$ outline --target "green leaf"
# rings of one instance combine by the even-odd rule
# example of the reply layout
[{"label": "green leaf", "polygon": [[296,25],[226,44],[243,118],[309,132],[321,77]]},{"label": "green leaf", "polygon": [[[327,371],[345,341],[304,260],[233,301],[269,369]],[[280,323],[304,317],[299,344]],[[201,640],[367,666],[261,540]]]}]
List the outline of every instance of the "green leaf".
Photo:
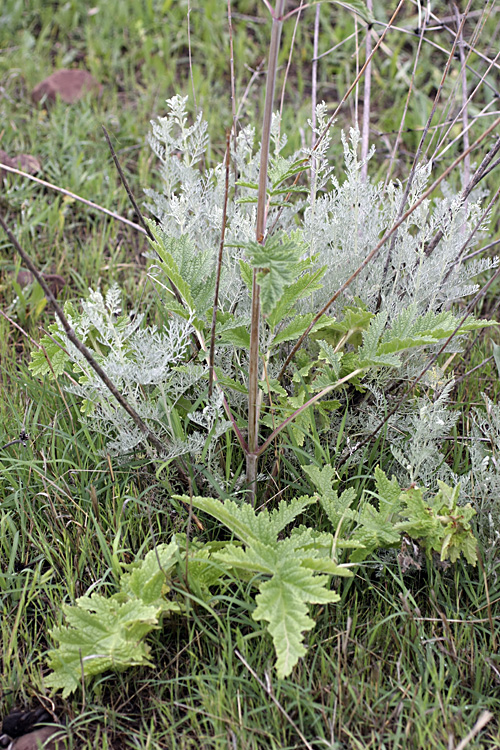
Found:
[{"label": "green leaf", "polygon": [[[216,586],[220,589],[224,589],[227,571],[227,566],[216,559],[214,555],[221,549],[225,549],[229,546],[227,542],[208,542],[204,544],[196,539],[190,539],[188,546],[189,551],[187,568],[184,560],[182,564],[183,574],[187,569],[189,589],[194,595],[208,602],[212,599],[211,587]],[[186,549],[187,540],[185,534],[177,533],[175,537],[179,549]]]},{"label": "green leaf", "polygon": [[476,512],[470,504],[458,506],[459,490],[459,484],[453,489],[438,479],[439,491],[433,498],[424,499],[423,491],[417,488],[413,488],[403,493],[402,498],[406,507],[403,513],[408,520],[400,524],[409,535],[419,541],[429,556],[432,551],[439,552],[441,560],[449,559],[453,563],[463,554],[465,558],[470,564],[475,565],[477,561],[477,545],[471,527],[470,521]]},{"label": "green leaf", "polygon": [[272,547],[264,544],[257,540],[253,540],[252,545],[245,548],[233,544],[229,544],[222,550],[214,553],[214,558],[223,563],[228,568],[233,568],[246,571],[252,574],[259,573],[272,575],[276,567],[276,554]]},{"label": "green leaf", "polygon": [[257,281],[261,290],[261,303],[262,311],[265,316],[269,315],[281,297],[286,287],[294,281],[294,266],[298,261],[303,247],[294,240],[281,233],[269,237],[265,246],[255,242],[246,243],[245,248],[247,256],[253,269],[262,269],[257,275]]},{"label": "green leaf", "polygon": [[303,158],[290,165],[287,159],[279,157],[273,160],[272,166],[270,170],[270,178],[273,180],[271,189],[268,191],[270,195],[274,195],[280,192],[291,192],[305,189],[302,188],[295,188],[293,185],[281,191],[278,190],[279,186],[285,181],[311,168],[308,162]]},{"label": "green leaf", "polygon": [[[290,542],[293,546],[293,553],[289,556],[295,560],[300,556],[302,565],[308,569],[323,573],[345,577],[352,577],[353,573],[350,569],[350,563],[338,565],[335,555],[337,549],[359,547],[357,543],[342,539],[332,533],[320,531],[304,524],[293,528],[290,535]],[[280,546],[285,540],[280,540]]]},{"label": "green leaf", "polygon": [[243,198],[237,198],[235,202],[238,205],[257,204],[257,197],[247,197]]},{"label": "green leaf", "polygon": [[249,263],[246,262],[240,258],[239,263],[240,267],[241,277],[250,292],[252,289],[252,268]]},{"label": "green leaf", "polygon": [[386,513],[377,511],[368,501],[363,507],[359,519],[359,525],[355,530],[353,534],[353,540],[360,542],[364,548],[354,550],[350,557],[350,562],[361,562],[375,550],[381,547],[392,547],[398,545],[401,537],[401,532],[395,525],[388,522]]},{"label": "green leaf", "polygon": [[405,524],[405,531],[411,536],[416,539],[420,538],[430,540],[432,545],[434,543],[439,544],[442,537],[442,530],[439,522],[428,503],[425,502],[422,489],[418,488],[411,488],[402,494],[402,499],[405,506],[404,515],[408,520]]},{"label": "green leaf", "polygon": [[168,545],[164,544],[159,545],[148,553],[143,560],[130,565],[131,571],[121,576],[121,591],[128,596],[140,598],[145,604],[158,604],[158,600],[169,591],[165,578],[170,575],[178,559],[178,544],[174,541]]},{"label": "green leaf", "polygon": [[460,319],[450,311],[444,311],[437,314],[431,311],[418,317],[416,305],[411,305],[402,311],[394,321],[391,327],[384,331],[377,352],[378,357],[382,357],[388,354],[392,354],[420,346],[431,345],[449,337],[458,328],[457,334],[461,334],[482,327],[488,321],[478,321],[469,319],[459,327]]},{"label": "green leaf", "polygon": [[279,382],[276,378],[270,378],[265,380],[259,381],[259,386],[267,396],[270,393],[274,393],[284,397],[288,397],[288,394],[286,390]]},{"label": "green leaf", "polygon": [[498,375],[500,376],[500,345],[493,342],[493,355],[497,370]]},{"label": "green leaf", "polygon": [[[29,364],[29,369],[35,377],[41,377],[47,375],[50,377],[58,377],[63,373],[70,359],[64,348],[65,343],[61,336],[54,331],[51,337],[47,335],[42,338],[40,342],[41,348],[36,350],[31,353],[31,360]],[[48,328],[58,330],[56,325]],[[48,356],[50,363],[47,360]]]},{"label": "green leaf", "polygon": [[334,530],[338,529],[339,524],[346,520],[353,520],[356,516],[356,512],[350,508],[356,497],[356,491],[352,488],[347,488],[339,497],[337,492],[333,491],[320,497],[320,503],[331,523]]},{"label": "green leaf", "polygon": [[[431,345],[435,344],[439,339],[432,336],[432,335],[423,336],[419,335],[402,339],[400,338],[395,338],[388,342],[381,343],[378,348],[376,359],[388,358],[386,355],[390,355],[420,346]],[[399,363],[399,359],[395,358],[395,362]]]},{"label": "green leaf", "polygon": [[375,361],[378,353],[379,341],[384,330],[387,320],[387,312],[385,311],[380,312],[371,319],[368,329],[363,332],[363,344],[359,352],[360,360]]},{"label": "green leaf", "polygon": [[215,286],[215,273],[212,250],[207,249],[203,251],[194,247],[188,235],[182,235],[178,237],[168,235],[160,226],[151,221],[148,222],[155,239],[152,243],[154,249],[164,263],[156,265],[155,274],[151,274],[151,278],[158,284],[162,276],[164,280],[163,286],[169,289],[168,278],[174,283],[189,310],[201,318],[207,313],[208,309],[212,306]]},{"label": "green leaf", "polygon": [[[217,311],[216,320],[217,324],[216,329],[218,335],[228,330],[244,327],[248,327],[250,323],[250,316],[243,316],[235,317],[232,313],[219,310]],[[209,309],[210,319],[212,316],[212,309]]]},{"label": "green leaf", "polygon": [[[310,295],[315,291],[322,288],[322,284],[319,283],[326,271],[326,266],[320,267],[311,271],[304,272],[304,265],[309,265],[309,260],[307,264],[299,263],[294,271],[295,280],[285,288],[282,295],[269,315],[267,321],[272,331],[286,317],[291,313],[297,301]],[[324,315],[312,330],[317,330],[323,327],[329,319]]]},{"label": "green leaf", "polygon": [[343,313],[343,318],[339,320],[332,320],[326,325],[322,327],[321,333],[310,337],[314,339],[320,339],[325,341],[335,348],[342,338],[346,344],[348,342],[354,347],[358,347],[362,341],[362,333],[368,329],[371,320],[374,316],[359,299],[356,305],[349,305],[344,308]]},{"label": "green leaf", "polygon": [[[204,511],[222,523],[241,539],[247,541],[255,536],[249,524],[252,520],[251,514],[240,513],[241,508],[234,502],[230,500],[222,502],[216,498],[196,496],[192,497],[174,495],[173,497],[188,504],[192,503],[192,506],[198,510]],[[249,508],[250,511],[254,510]]]},{"label": "green leaf", "polygon": [[318,572],[350,576],[350,571],[341,567],[327,554],[333,548],[333,536],[325,533],[318,537],[310,528],[278,540],[278,536],[310,504],[317,500],[313,497],[295,498],[288,503],[283,502],[273,511],[264,510],[257,513],[249,504],[239,506],[229,499],[222,503],[214,498],[195,497],[190,500],[194,508],[205,511],[223,523],[241,539],[244,546],[229,544],[222,550],[214,552],[214,558],[224,565],[242,571],[246,576],[260,574],[271,578],[254,581],[260,590],[256,598],[257,606],[252,616],[256,620],[265,620],[274,643],[277,657],[276,666],[280,677],[288,676],[298,660],[305,652],[303,641],[304,633],[315,625],[308,613],[308,604],[336,602],[340,599],[338,594],[328,590],[329,575],[317,575]]},{"label": "green leaf", "polygon": [[[163,311],[172,313],[184,319],[192,322],[194,327],[198,330],[203,330],[205,323],[204,321],[200,321],[198,318],[194,317],[192,311],[182,304],[178,302],[174,296],[170,294],[165,295],[162,301],[162,307]],[[158,279],[153,279],[162,286]],[[169,291],[170,287],[168,287]]]},{"label": "green leaf", "polygon": [[142,640],[146,634],[156,627],[161,613],[165,608],[161,605],[147,605],[137,599],[122,602],[113,597],[108,599],[96,593],[89,597],[80,597],[74,606],[63,605],[67,626],[52,629],[51,635],[59,644],[58,648],[49,652],[47,661],[53,671],[44,681],[50,687],[63,690],[63,699],[80,687],[82,673],[86,676],[96,675],[111,669],[119,670],[135,665],[150,665],[150,649]]},{"label": "green leaf", "polygon": [[380,512],[385,514],[388,521],[392,515],[398,513],[401,507],[401,490],[396,478],[388,479],[384,471],[377,466],[374,471],[376,488],[379,498],[378,507]]},{"label": "green leaf", "polygon": [[250,348],[250,333],[245,326],[238,326],[238,327],[226,329],[220,333],[219,340],[221,344],[231,344],[239,348],[248,349]]},{"label": "green leaf", "polygon": [[271,346],[274,347],[281,343],[299,338],[309,325],[314,317],[312,313],[308,313],[303,315],[298,315],[280,332],[276,335],[272,341]]},{"label": "green leaf", "polygon": [[[288,503],[282,501],[278,507],[270,512],[266,509],[257,513],[247,502],[240,505],[231,500],[220,501],[214,498],[194,496],[191,503],[196,509],[204,511],[222,523],[228,528],[246,544],[250,544],[254,541],[269,544],[276,542],[278,534],[299,515],[303,512],[308,505],[314,502],[314,498],[303,496],[295,498]],[[174,496],[174,498],[190,502],[186,496]]]},{"label": "green leaf", "polygon": [[288,676],[298,661],[306,652],[303,643],[304,633],[314,627],[314,620],[308,616],[307,603],[322,603],[337,602],[340,598],[338,594],[327,589],[329,577],[316,575],[311,571],[304,569],[300,564],[288,562],[281,571],[260,586],[260,592],[256,598],[257,606],[252,616],[255,621],[264,620],[268,623],[268,629],[272,636],[277,656],[276,668],[280,679]]},{"label": "green leaf", "polygon": [[217,379],[221,386],[231,389],[244,394],[248,394],[248,387],[245,383],[241,383],[226,375],[223,372],[220,367],[215,368]]},{"label": "green leaf", "polygon": [[[195,302],[192,295],[190,286],[187,280],[184,279],[174,258],[167,248],[167,242],[158,229],[152,224],[151,230],[155,237],[156,242],[152,242],[152,246],[161,259],[163,263],[160,267],[163,275],[174,284],[180,294],[183,301],[189,310],[193,312],[196,310]],[[151,275],[153,281],[163,286],[170,289],[170,287],[160,282],[157,276]]]},{"label": "green leaf", "polygon": [[343,352],[335,352],[333,348],[327,343],[323,341],[320,341],[320,350],[319,359],[325,361],[331,365],[333,374],[333,382],[339,378],[341,366],[341,362],[343,357]]},{"label": "green leaf", "polygon": [[375,470],[375,482],[378,499],[378,510],[368,502],[362,507],[357,528],[354,531],[352,539],[361,543],[365,548],[353,551],[350,558],[351,562],[360,562],[375,550],[381,547],[392,547],[399,543],[402,531],[399,521],[399,512],[401,508],[401,491],[396,479],[389,480],[383,471],[377,466]]},{"label": "green leaf", "polygon": [[64,698],[81,685],[82,669],[84,676],[94,676],[110,669],[120,670],[135,665],[150,665],[149,648],[143,641],[144,637],[156,627],[162,614],[169,611],[180,611],[180,605],[163,597],[168,592],[167,577],[177,560],[177,543],[173,541],[168,545],[160,545],[142,560],[129,566],[132,570],[121,576],[121,591],[108,598],[96,593],[78,598],[73,606],[63,605],[66,624],[51,631],[51,637],[60,644],[48,654],[49,665],[53,671],[46,679],[46,684],[57,689],[62,689]]},{"label": "green leaf", "polygon": [[[305,409],[294,417],[293,421],[288,424],[287,428],[292,434],[298,445],[303,445],[306,435],[311,433],[312,425],[312,408],[310,407]],[[280,397],[279,404],[273,403],[275,417],[275,421],[278,413],[281,420],[285,420],[301,407],[309,396],[304,389],[300,389],[297,396],[290,396]],[[262,415],[262,422],[272,429],[275,427],[271,413],[267,413]]]},{"label": "green leaf", "polygon": [[238,181],[237,180],[236,185],[256,190],[258,190],[258,184],[253,182]]},{"label": "green leaf", "polygon": [[330,495],[333,491],[332,484],[335,478],[335,470],[332,465],[326,464],[320,469],[316,464],[310,464],[302,467],[313,483],[320,495]]}]

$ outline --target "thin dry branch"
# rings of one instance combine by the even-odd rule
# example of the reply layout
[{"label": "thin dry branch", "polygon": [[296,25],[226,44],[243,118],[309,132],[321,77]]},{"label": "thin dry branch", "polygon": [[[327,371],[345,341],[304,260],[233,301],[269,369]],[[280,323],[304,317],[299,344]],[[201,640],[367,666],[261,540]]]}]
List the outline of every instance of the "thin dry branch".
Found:
[{"label": "thin dry branch", "polygon": [[119,161],[107,130],[104,125],[101,125],[116,168],[123,186],[136,213],[143,228],[150,240],[154,241],[155,239],[150,229],[147,225],[126,178]]},{"label": "thin dry branch", "polygon": [[225,174],[225,186],[221,232],[221,236],[217,261],[216,278],[212,319],[209,358],[209,383],[208,392],[210,398],[212,394],[214,375],[215,341],[216,321],[218,307],[219,291],[222,266],[222,260],[225,236],[229,187],[230,146],[230,132],[228,131],[226,135]]},{"label": "thin dry branch", "polygon": [[[445,55],[448,56],[449,50],[440,45],[434,41],[424,36],[424,43],[431,46]],[[391,28],[392,31],[398,31],[414,38],[415,33],[413,29],[393,25]],[[488,81],[484,79],[483,83],[487,87],[498,97],[500,94],[499,90]],[[482,79],[482,75],[469,65],[467,65],[467,70],[473,74],[477,78]],[[387,23],[376,20],[372,24],[387,28]],[[486,62],[491,63],[491,59],[488,57],[482,57]],[[494,63],[495,68],[500,68],[500,64],[496,62],[496,57]],[[472,52],[477,52],[474,48]]]},{"label": "thin dry branch", "polygon": [[[313,53],[311,87],[311,148],[314,149],[316,138],[316,118],[317,96],[318,60],[319,35],[320,21],[320,4],[316,8],[314,25],[313,48]],[[314,205],[316,194],[316,178],[317,174],[315,157],[311,158],[311,204]]]},{"label": "thin dry branch", "polygon": [[36,183],[67,196],[74,200],[82,203],[123,223],[144,234],[147,234],[146,230],[138,224],[118,214],[72,192],[47,181],[43,180],[16,168],[11,167],[2,163],[1,169],[28,179]]},{"label": "thin dry branch", "polygon": [[301,4],[297,10],[297,13],[288,56],[287,64],[283,80],[281,92],[279,113],[280,123],[281,123],[285,97],[286,85],[292,61],[297,31],[300,21],[301,13],[303,5],[303,0],[301,0]]},{"label": "thin dry branch", "polygon": [[[363,104],[363,115],[361,145],[361,157],[362,161],[361,176],[362,181],[366,182],[368,174],[368,159],[370,132],[370,117],[371,95],[371,60],[366,68],[364,81]],[[370,58],[372,47],[372,41],[371,28],[369,28],[366,36],[365,45],[366,58]],[[366,0],[368,11],[371,13],[373,9],[373,0]]]},{"label": "thin dry branch", "polygon": [[476,222],[475,225],[467,237],[457,254],[453,263],[449,267],[443,277],[442,281],[443,285],[447,281],[453,270],[457,264],[463,262],[463,254],[477,232],[483,224],[483,223],[500,197],[500,187],[494,195]]},{"label": "thin dry branch", "polygon": [[[344,95],[342,99],[328,121],[318,139],[310,156],[306,159],[304,159],[304,163],[313,158],[314,151],[317,149],[334,123],[338,113],[352,92],[356,87],[366,68],[382,43],[405,1],[406,0],[400,0],[391,18],[377,42],[370,55],[366,60],[355,79]],[[282,209],[280,209],[268,233],[272,234],[281,216]],[[284,205],[288,202],[292,194],[290,191],[284,199]],[[294,180],[292,187],[296,186],[300,176],[299,173]]]},{"label": "thin dry branch", "polygon": [[378,49],[381,45],[403,5],[406,0],[400,0],[392,16],[374,47],[370,55],[368,56],[355,79],[344,95],[325,127],[316,144],[315,148],[318,148],[330,128],[333,124],[336,118],[338,113],[349,96],[356,87],[360,79],[373,58]]},{"label": "thin dry branch", "polygon": [[[122,169],[113,146],[109,135],[105,127],[102,125],[103,130],[109,147],[122,184],[138,216],[142,226],[150,241],[155,242],[155,237],[146,223],[139,207]],[[168,277],[167,277],[173,293],[178,303],[184,306],[181,294],[172,280]]]},{"label": "thin dry branch", "polygon": [[[448,56],[438,88],[436,92],[430,114],[424,127],[411,168],[398,211],[398,221],[403,213],[423,151],[424,145],[426,139],[440,100],[444,85],[449,73],[452,62],[454,58],[455,50],[462,32],[472,0],[469,0],[466,10],[463,15],[460,26]],[[395,231],[392,237],[383,272],[383,281],[384,281],[390,265],[397,236]],[[379,295],[378,308],[382,299]]]},{"label": "thin dry branch", "polygon": [[195,90],[192,57],[191,34],[190,16],[191,14],[191,7],[190,0],[187,0],[187,27],[188,49],[188,54],[190,77],[191,85],[192,89],[193,101],[196,112],[197,110],[196,92]]},{"label": "thin dry branch", "polygon": [[234,62],[233,30],[231,4],[231,0],[227,0],[227,13],[229,37],[230,59],[231,100],[231,107],[233,122],[232,128],[234,141],[236,146],[237,127],[236,104],[235,77]]},{"label": "thin dry branch", "polygon": [[[486,175],[491,170],[487,169],[490,166],[493,159],[500,150],[500,137],[498,137],[495,144],[485,156],[481,163],[462,193],[462,197],[463,201],[466,201],[472,191]],[[434,250],[441,240],[444,234],[444,230],[439,230],[424,251],[428,257]],[[462,155],[464,159],[471,151],[471,146]]]},{"label": "thin dry branch", "polygon": [[417,69],[424,37],[427,20],[427,15],[420,31],[419,40],[415,56],[411,79],[407,94],[398,132],[394,145],[387,171],[385,182],[385,187],[388,184],[392,174],[392,170],[396,155],[401,139],[411,96],[414,86]]}]

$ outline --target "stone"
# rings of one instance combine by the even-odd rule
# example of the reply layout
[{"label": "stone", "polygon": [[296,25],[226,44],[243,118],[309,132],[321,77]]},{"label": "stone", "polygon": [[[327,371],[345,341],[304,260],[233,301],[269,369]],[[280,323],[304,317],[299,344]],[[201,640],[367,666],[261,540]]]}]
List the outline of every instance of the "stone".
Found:
[{"label": "stone", "polygon": [[100,94],[102,91],[102,87],[88,71],[79,69],[62,69],[57,71],[39,83],[32,91],[32,98],[34,102],[39,103],[44,97],[46,101],[55,102],[56,98],[58,97],[67,104],[71,104],[81,99],[86,93],[90,92]]},{"label": "stone", "polygon": [[35,174],[41,171],[41,164],[37,158],[29,154],[21,154],[11,157],[3,150],[0,149],[0,178],[8,174],[7,170],[1,170],[1,164],[24,171],[29,174]]}]

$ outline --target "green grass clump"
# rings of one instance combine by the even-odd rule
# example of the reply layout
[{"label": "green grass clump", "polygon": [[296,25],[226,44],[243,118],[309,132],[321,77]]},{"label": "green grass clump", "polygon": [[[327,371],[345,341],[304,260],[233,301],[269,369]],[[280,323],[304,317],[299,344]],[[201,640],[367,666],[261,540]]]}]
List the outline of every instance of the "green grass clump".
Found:
[{"label": "green grass clump", "polygon": [[[235,743],[249,748],[301,746],[300,734],[314,747],[446,748],[464,738],[484,711],[500,711],[496,653],[500,637],[498,562],[494,549],[479,549],[482,563],[476,570],[461,563],[449,568],[416,555],[413,567],[402,573],[403,560],[394,556],[364,563],[352,579],[338,579],[339,604],[314,607],[315,628],[307,640],[307,653],[288,681],[276,678],[272,645],[252,616],[248,587],[236,579],[207,606],[186,594],[187,615],[170,618],[149,640],[154,668],[134,668],[122,673],[105,673],[69,701],[56,700],[56,708],[68,719],[75,747],[186,747],[223,748]],[[125,467],[98,456],[105,449],[101,439],[75,427],[78,414],[70,396],[66,407],[57,392],[30,392],[42,407],[26,412],[25,430],[41,434],[32,444],[14,446],[3,453],[0,491],[2,496],[1,573],[2,615],[1,642],[3,711],[46,694],[42,676],[48,672],[43,653],[53,645],[47,631],[61,623],[61,603],[70,603],[90,589],[107,595],[114,594],[122,566],[179,532],[188,531],[189,517],[183,507],[169,501],[162,484],[155,484],[144,463]],[[494,748],[498,727],[493,719],[471,748]],[[203,516],[202,540],[217,538],[221,531]],[[184,586],[176,594],[186,598]]]}]

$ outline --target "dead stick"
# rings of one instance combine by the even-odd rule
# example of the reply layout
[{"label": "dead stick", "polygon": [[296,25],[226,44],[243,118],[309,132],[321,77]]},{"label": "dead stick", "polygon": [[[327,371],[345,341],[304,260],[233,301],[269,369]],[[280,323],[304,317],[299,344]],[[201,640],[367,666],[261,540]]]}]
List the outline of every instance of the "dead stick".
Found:
[{"label": "dead stick", "polygon": [[54,184],[36,177],[16,168],[1,163],[0,166],[1,169],[28,179],[38,184],[67,196],[72,199],[82,203],[123,223],[144,234],[147,234],[143,227],[136,223],[118,214],[76,194],[66,189],[60,187]]},{"label": "dead stick", "polygon": [[154,242],[155,240],[154,236],[145,221],[141,211],[137,203],[124,174],[108,133],[104,125],[101,125],[102,128],[115,165],[119,174],[120,179],[127,194],[135,210],[141,224],[150,240]]}]

